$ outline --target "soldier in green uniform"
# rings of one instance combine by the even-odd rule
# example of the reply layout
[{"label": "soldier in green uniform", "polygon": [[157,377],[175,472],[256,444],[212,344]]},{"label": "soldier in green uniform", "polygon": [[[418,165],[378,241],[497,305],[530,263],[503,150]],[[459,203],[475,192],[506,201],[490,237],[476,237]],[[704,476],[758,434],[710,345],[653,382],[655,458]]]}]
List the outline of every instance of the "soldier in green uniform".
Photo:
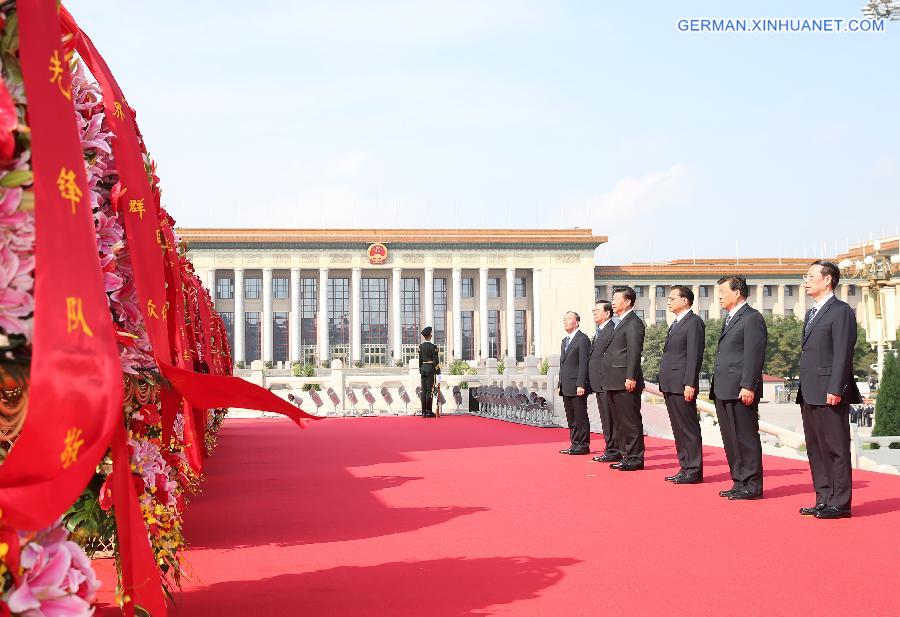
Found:
[{"label": "soldier in green uniform", "polygon": [[436,417],[432,410],[433,402],[433,390],[435,377],[440,371],[438,349],[431,341],[432,337],[432,326],[426,326],[421,333],[425,340],[419,345],[419,368],[421,380],[422,414],[423,417]]}]

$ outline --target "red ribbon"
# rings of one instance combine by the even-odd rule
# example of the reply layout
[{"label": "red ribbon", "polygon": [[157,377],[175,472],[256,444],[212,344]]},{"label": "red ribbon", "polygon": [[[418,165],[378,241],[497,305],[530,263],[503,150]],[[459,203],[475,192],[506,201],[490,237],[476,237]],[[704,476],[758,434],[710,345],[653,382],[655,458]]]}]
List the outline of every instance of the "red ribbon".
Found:
[{"label": "red ribbon", "polygon": [[[122,410],[122,376],[112,323],[103,284],[80,139],[76,127],[68,62],[62,43],[56,0],[21,0],[17,2],[21,60],[31,126],[35,200],[36,247],[35,314],[29,409],[24,431],[0,471],[0,504],[6,525],[31,531],[51,525],[74,501],[91,479],[100,460],[112,441],[116,474],[131,483],[130,457],[126,446]],[[164,597],[133,487],[114,496],[119,538],[134,538],[122,554],[126,596],[157,617],[167,614]],[[126,615],[134,615],[134,603],[125,604]]]}]

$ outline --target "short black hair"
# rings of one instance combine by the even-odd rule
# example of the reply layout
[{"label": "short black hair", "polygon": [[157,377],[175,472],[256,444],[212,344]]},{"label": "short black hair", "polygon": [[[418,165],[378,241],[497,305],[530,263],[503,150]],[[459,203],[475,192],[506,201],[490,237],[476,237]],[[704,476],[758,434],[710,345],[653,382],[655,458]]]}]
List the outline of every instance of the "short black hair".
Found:
[{"label": "short black hair", "polygon": [[611,304],[608,300],[602,299],[595,302],[595,306],[596,305],[600,306],[600,310],[612,316],[612,309]]},{"label": "short black hair", "polygon": [[580,323],[580,316],[577,312],[573,311],[567,311],[566,315],[570,313],[574,315],[577,323]]},{"label": "short black hair", "polygon": [[729,287],[732,291],[737,291],[741,297],[745,298],[745,299],[749,297],[749,290],[745,276],[739,275],[727,275],[720,278],[716,283],[719,284],[727,283]]},{"label": "short black hair", "polygon": [[689,306],[692,306],[694,299],[694,295],[692,289],[687,286],[683,285],[673,285],[671,289],[678,292],[679,296],[686,299],[688,302]]},{"label": "short black hair", "polygon": [[811,265],[817,265],[821,267],[822,276],[831,276],[831,289],[834,290],[838,284],[840,279],[840,271],[837,265],[832,262],[825,260],[816,260]]},{"label": "short black hair", "polygon": [[617,293],[621,293],[625,299],[629,300],[631,308],[633,307],[636,301],[637,296],[635,291],[632,287],[628,286],[622,286],[614,288],[613,294]]}]

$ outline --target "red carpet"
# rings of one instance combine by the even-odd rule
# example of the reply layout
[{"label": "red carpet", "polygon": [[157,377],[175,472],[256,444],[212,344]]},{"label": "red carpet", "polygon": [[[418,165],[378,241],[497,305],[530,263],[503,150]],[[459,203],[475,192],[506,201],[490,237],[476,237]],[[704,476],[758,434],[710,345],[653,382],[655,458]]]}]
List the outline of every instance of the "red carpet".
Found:
[{"label": "red carpet", "polygon": [[[584,458],[556,454],[566,443],[567,430],[533,428],[471,417],[447,417],[437,420],[392,417],[325,420],[302,432],[287,420],[227,420],[220,436],[218,450],[208,464],[203,494],[195,498],[186,520],[190,580],[176,596],[178,614],[192,616],[392,616],[454,617],[468,615],[568,616],[637,615],[818,615],[900,615],[900,478],[865,472],[854,474],[854,519],[823,522],[798,516],[797,508],[814,503],[807,463],[768,456],[765,460],[765,500],[729,503],[716,493],[731,486],[722,449],[705,449],[706,484],[674,486],[661,479],[677,466],[672,442],[648,438],[647,471],[622,474]],[[115,578],[108,561],[100,564],[106,602],[111,602]]]}]

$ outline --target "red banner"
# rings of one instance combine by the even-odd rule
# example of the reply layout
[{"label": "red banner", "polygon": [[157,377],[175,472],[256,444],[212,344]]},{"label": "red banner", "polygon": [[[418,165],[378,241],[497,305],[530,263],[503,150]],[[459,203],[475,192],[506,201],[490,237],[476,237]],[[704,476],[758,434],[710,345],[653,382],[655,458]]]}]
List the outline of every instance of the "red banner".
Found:
[{"label": "red banner", "polygon": [[[69,67],[63,44],[56,0],[20,0],[17,4],[19,24],[20,55],[31,127],[35,201],[35,314],[28,415],[23,432],[0,471],[0,503],[4,523],[18,529],[35,530],[51,525],[80,495],[112,440],[116,470],[130,482],[130,461],[124,439],[122,374],[103,282],[80,139],[76,128]],[[130,495],[123,490],[115,504],[119,537],[130,537],[136,527],[139,532],[127,555],[136,562],[123,561],[123,569],[127,570],[126,614],[134,615],[133,601],[157,617],[166,613],[159,575],[133,489]]]},{"label": "red banner", "polygon": [[[201,374],[173,366],[170,346],[164,321],[171,318],[171,309],[166,300],[164,267],[161,246],[164,242],[159,224],[158,194],[154,194],[148,180],[133,113],[105,62],[87,35],[82,32],[69,13],[62,8],[64,24],[74,37],[73,43],[101,87],[104,106],[116,137],[113,148],[124,196],[120,199],[128,244],[131,250],[137,293],[159,369],[194,408],[238,407],[269,411],[286,415],[305,427],[304,418],[317,419],[267,390],[239,378]],[[164,417],[164,439],[171,426]]]}]

